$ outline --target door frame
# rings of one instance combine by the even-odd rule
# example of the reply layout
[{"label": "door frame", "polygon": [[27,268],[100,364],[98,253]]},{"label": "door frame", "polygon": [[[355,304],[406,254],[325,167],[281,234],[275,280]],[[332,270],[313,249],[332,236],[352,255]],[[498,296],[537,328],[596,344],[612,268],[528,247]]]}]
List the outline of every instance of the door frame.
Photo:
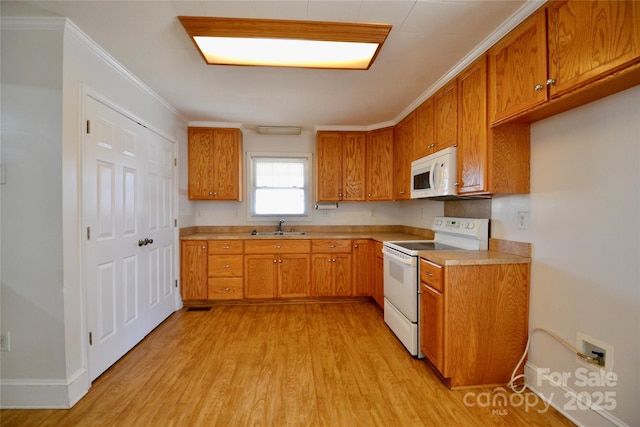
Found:
[{"label": "door frame", "polygon": [[[178,199],[178,148],[179,140],[170,136],[153,125],[128,110],[101,93],[87,85],[80,83],[79,117],[80,147],[78,148],[79,168],[80,175],[78,185],[80,216],[78,235],[80,239],[80,251],[79,255],[80,271],[81,310],[82,354],[82,362],[88,377],[89,371],[89,347],[87,302],[87,268],[85,255],[87,242],[86,231],[88,226],[86,222],[86,214],[87,210],[84,185],[86,176],[85,151],[84,146],[87,141],[86,122],[86,104],[89,97],[144,127],[153,133],[171,143],[174,161],[173,176],[173,187],[172,191],[174,195],[172,206],[174,214],[174,224],[173,243],[176,250],[172,261],[175,274],[175,284],[178,285],[179,269],[179,254]],[[180,310],[183,305],[178,286],[174,294],[174,312]],[[91,387],[90,379],[87,386]]]}]

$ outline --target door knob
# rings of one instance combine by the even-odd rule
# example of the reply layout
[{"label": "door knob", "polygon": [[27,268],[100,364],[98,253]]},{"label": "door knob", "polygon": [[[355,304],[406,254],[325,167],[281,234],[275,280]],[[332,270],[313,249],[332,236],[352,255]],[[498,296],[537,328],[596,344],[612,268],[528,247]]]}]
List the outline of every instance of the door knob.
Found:
[{"label": "door knob", "polygon": [[[153,239],[146,238],[143,240],[139,240],[138,242],[138,246],[140,247],[144,245],[152,244],[153,243]],[[204,250],[204,247],[203,248]]]}]

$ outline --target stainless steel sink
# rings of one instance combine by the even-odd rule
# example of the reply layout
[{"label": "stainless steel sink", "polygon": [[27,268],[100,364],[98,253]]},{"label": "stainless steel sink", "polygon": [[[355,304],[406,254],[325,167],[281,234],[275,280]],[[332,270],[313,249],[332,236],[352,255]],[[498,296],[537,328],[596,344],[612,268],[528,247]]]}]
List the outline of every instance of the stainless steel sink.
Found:
[{"label": "stainless steel sink", "polygon": [[250,235],[255,236],[302,236],[307,235],[307,232],[299,231],[282,231],[264,232],[260,232],[254,231],[250,233]]}]

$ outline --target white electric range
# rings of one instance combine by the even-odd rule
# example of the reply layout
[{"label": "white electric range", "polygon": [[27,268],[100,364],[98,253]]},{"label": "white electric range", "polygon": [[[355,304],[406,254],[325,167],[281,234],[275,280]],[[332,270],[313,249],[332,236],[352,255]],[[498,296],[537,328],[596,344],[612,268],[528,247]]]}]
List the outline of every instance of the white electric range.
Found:
[{"label": "white electric range", "polygon": [[384,265],[384,321],[399,339],[412,356],[420,358],[425,357],[420,350],[419,334],[419,251],[434,250],[482,250],[488,248],[489,225],[489,219],[442,217],[435,217],[432,228],[435,234],[433,240],[387,241],[383,242]]}]

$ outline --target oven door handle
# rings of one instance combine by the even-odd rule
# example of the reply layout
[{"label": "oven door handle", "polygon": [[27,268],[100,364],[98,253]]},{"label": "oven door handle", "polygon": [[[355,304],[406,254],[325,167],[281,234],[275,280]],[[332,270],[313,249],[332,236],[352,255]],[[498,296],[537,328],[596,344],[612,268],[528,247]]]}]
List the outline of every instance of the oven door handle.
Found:
[{"label": "oven door handle", "polygon": [[383,247],[382,251],[385,258],[388,258],[393,261],[404,264],[409,265],[415,265],[416,263],[415,257],[408,255],[400,253],[391,248]]}]

